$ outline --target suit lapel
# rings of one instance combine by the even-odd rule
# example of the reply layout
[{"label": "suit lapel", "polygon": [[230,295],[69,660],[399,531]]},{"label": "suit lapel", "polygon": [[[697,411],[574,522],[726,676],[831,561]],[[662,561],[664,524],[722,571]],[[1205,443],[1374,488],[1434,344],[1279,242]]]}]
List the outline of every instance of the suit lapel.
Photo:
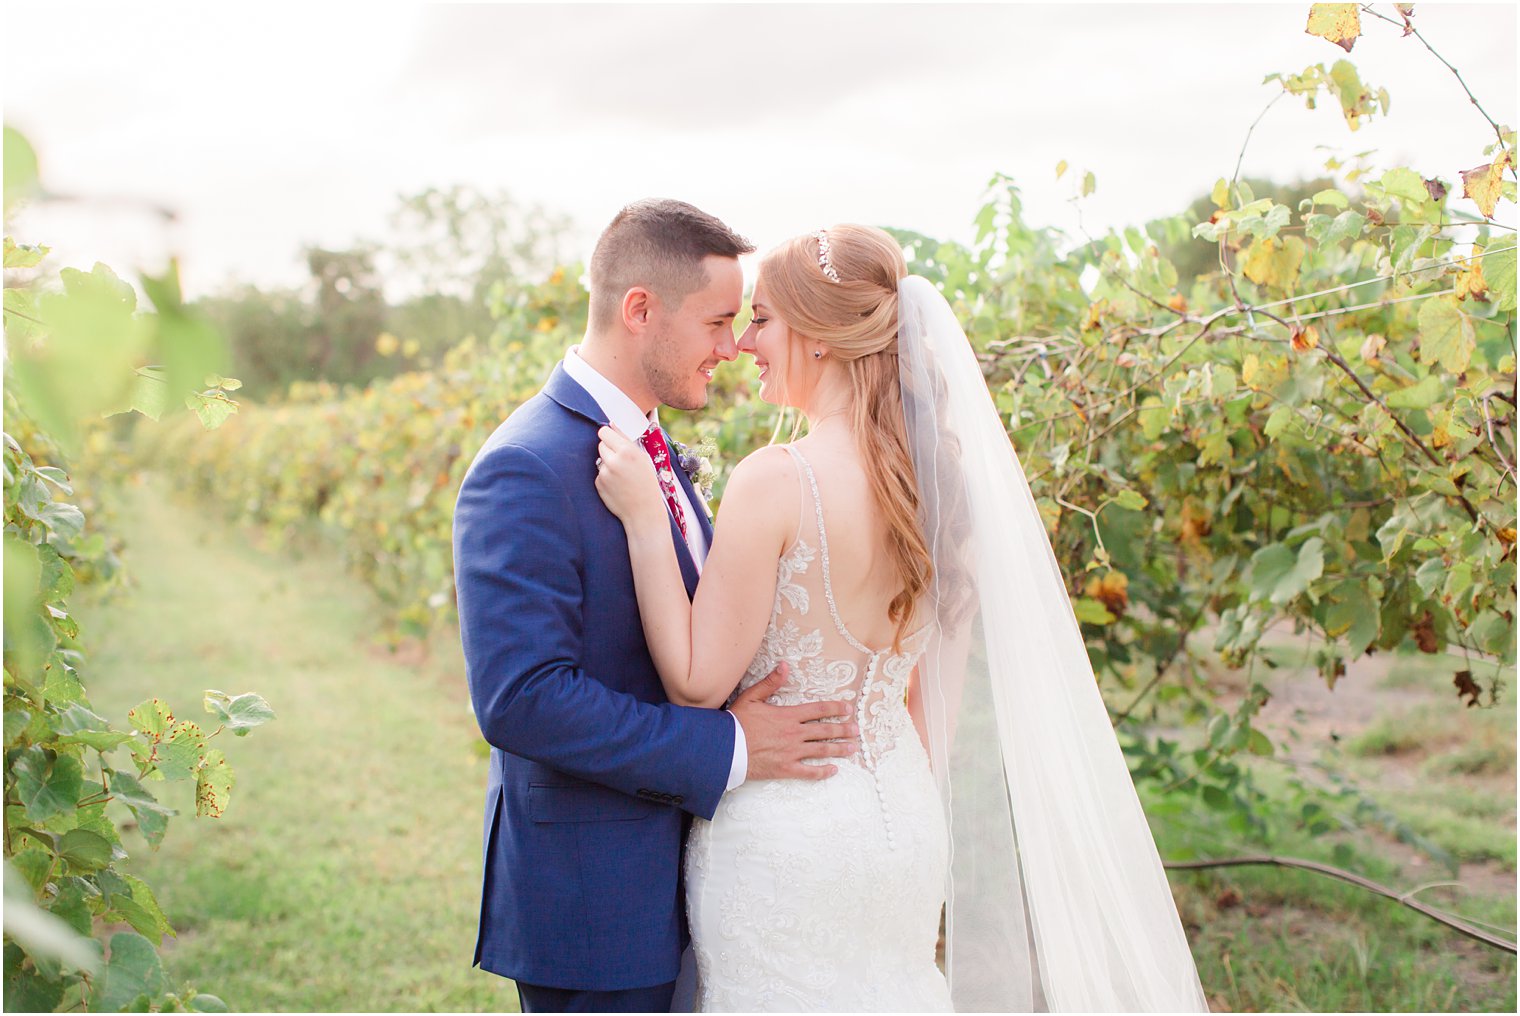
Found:
[{"label": "suit lapel", "polygon": [[[592,395],[572,378],[561,363],[554,368],[542,391],[561,406],[599,426],[609,425],[608,417]],[[673,516],[667,511],[672,539],[676,547],[678,562],[688,596],[694,596],[699,576],[692,554]],[[675,472],[679,480],[685,487],[689,499],[700,516],[699,522],[710,546],[711,530],[700,500],[689,484],[683,470],[677,465]]]}]

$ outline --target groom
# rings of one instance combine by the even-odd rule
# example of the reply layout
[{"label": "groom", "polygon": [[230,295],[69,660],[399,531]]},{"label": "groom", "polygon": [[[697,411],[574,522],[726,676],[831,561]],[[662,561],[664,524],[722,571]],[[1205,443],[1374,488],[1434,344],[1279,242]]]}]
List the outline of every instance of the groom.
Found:
[{"label": "groom", "polygon": [[[654,414],[658,404],[690,410],[705,406],[713,368],[737,355],[732,325],[743,298],[739,257],[755,248],[717,219],[683,202],[650,199],[623,208],[599,238],[590,263],[590,310],[584,341],[568,351],[541,391],[499,426],[474,459],[461,487],[454,518],[454,563],[461,633],[473,710],[491,750],[485,813],[482,901],[474,963],[517,982],[523,1011],[668,1011],[686,939],[680,863],[689,814],[711,819],[723,793],[748,779],[820,778],[831,770],[801,760],[842,756],[854,747],[827,740],[858,729],[809,721],[850,713],[842,702],[776,707],[764,702],[784,677],[776,672],[721,711],[668,704],[644,640],[622,523],[604,507],[595,489],[597,430],[609,422],[643,441],[653,457],[665,443]],[[703,504],[680,469],[666,489],[671,531],[689,595],[694,591],[712,533]]]}]

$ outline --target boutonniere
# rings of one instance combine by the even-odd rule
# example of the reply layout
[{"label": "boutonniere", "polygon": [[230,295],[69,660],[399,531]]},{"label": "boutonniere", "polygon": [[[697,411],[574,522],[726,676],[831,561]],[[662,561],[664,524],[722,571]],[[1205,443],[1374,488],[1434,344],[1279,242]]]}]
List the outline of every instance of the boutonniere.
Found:
[{"label": "boutonniere", "polygon": [[711,518],[711,511],[707,503],[712,497],[712,488],[715,472],[708,458],[716,449],[710,438],[705,438],[697,449],[693,450],[672,439],[670,443],[676,455],[678,464],[703,500],[703,508]]}]

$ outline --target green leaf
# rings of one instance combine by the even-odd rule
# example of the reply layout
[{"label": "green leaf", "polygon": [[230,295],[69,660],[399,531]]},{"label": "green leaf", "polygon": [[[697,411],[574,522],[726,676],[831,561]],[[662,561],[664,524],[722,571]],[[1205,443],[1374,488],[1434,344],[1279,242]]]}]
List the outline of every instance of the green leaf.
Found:
[{"label": "green leaf", "polygon": [[1286,545],[1274,543],[1256,552],[1252,559],[1252,592],[1254,597],[1266,599],[1281,606],[1306,591],[1313,580],[1319,578],[1323,570],[1323,539],[1317,536],[1307,540],[1296,555]]},{"label": "green leaf", "polygon": [[1386,404],[1392,408],[1425,409],[1441,401],[1446,396],[1446,386],[1438,375],[1428,374],[1417,383],[1390,393],[1385,400]]},{"label": "green leaf", "polygon": [[12,745],[21,735],[25,731],[31,720],[31,713],[23,709],[10,707],[8,702],[4,714],[4,742],[6,746]]},{"label": "green leaf", "polygon": [[1101,601],[1088,597],[1077,597],[1072,600],[1073,613],[1080,622],[1093,624],[1104,625],[1110,624],[1117,619]]},{"label": "green leaf", "polygon": [[218,392],[214,395],[201,394],[186,396],[186,405],[194,411],[205,429],[214,430],[221,426],[232,415],[237,412],[238,405]]},{"label": "green leaf", "polygon": [[[23,968],[20,958],[22,952],[19,946],[7,942],[5,949],[5,1008],[7,1012],[52,1013],[61,1006],[65,987],[60,978],[43,976],[34,968]],[[7,903],[7,933],[9,933],[11,903]],[[46,911],[34,907],[37,915],[46,915]],[[13,950],[17,957],[15,961],[11,959]]]},{"label": "green leaf", "polygon": [[40,823],[74,808],[78,802],[83,785],[83,771],[79,760],[67,755],[59,755],[38,746],[32,746],[18,756],[13,764],[13,770],[17,778],[17,789],[28,816],[33,822]]},{"label": "green leaf", "polygon": [[202,993],[196,995],[189,1003],[190,1011],[210,1013],[225,1013],[229,1011],[225,1002],[218,997],[210,994]]},{"label": "green leaf", "polygon": [[138,730],[148,735],[161,736],[167,733],[173,723],[173,715],[166,704],[156,698],[142,703],[128,713],[128,721]]},{"label": "green leaf", "polygon": [[1208,807],[1214,810],[1227,810],[1233,805],[1230,796],[1219,787],[1212,784],[1205,784],[1201,790],[1201,795],[1204,802]]},{"label": "green leaf", "polygon": [[1320,246],[1333,246],[1345,240],[1354,240],[1362,234],[1367,218],[1358,212],[1347,210],[1333,217],[1323,214],[1312,214],[1305,219],[1306,234]]},{"label": "green leaf", "polygon": [[205,753],[205,763],[197,773],[197,786],[196,795],[197,815],[203,817],[220,817],[226,809],[234,782],[234,774],[221,751],[214,749]]},{"label": "green leaf", "polygon": [[157,801],[135,776],[125,771],[111,770],[108,774],[109,785],[115,798],[127,806],[136,818],[140,830],[151,845],[156,847],[161,841],[167,827],[167,819],[178,812]]},{"label": "green leaf", "polygon": [[[33,196],[39,190],[39,174],[37,157],[30,143],[20,132],[9,126],[3,128],[3,201],[7,222],[16,204]],[[5,267],[11,267],[8,258]]]},{"label": "green leaf", "polygon": [[[61,711],[54,722],[54,730],[61,735],[70,735],[88,732],[111,733],[109,721],[92,712],[88,707],[81,703],[73,703]],[[130,739],[131,733],[117,732],[122,734],[123,739]]]},{"label": "green leaf", "polygon": [[102,836],[89,830],[76,828],[65,833],[60,840],[59,853],[77,872],[91,872],[101,869],[111,862],[112,850],[110,842]]},{"label": "green leaf", "polygon": [[163,991],[163,973],[159,957],[152,943],[142,936],[133,932],[119,932],[111,937],[109,963],[91,995],[90,1008],[97,1011],[119,1011],[132,1004],[139,995],[147,995],[150,1000],[159,998]]},{"label": "green leaf", "polygon": [[131,411],[135,411],[155,421],[159,421],[172,405],[167,382],[162,367],[143,367],[136,370],[132,384],[123,403],[105,413],[109,416]]},{"label": "green leaf", "polygon": [[80,509],[72,503],[54,501],[44,506],[39,514],[39,518],[52,530],[53,534],[65,540],[71,540],[81,535],[84,527],[84,516]]},{"label": "green leaf", "polygon": [[221,724],[238,736],[245,736],[249,730],[276,718],[272,709],[263,697],[254,693],[245,693],[233,697],[216,690],[207,690],[204,702],[206,711],[213,714]]},{"label": "green leaf", "polygon": [[127,874],[125,880],[131,889],[130,896],[123,894],[112,895],[110,905],[137,931],[160,946],[164,935],[175,935],[150,888],[141,880]]},{"label": "green leaf", "polygon": [[1475,327],[1470,316],[1462,310],[1454,295],[1448,294],[1423,300],[1418,316],[1418,325],[1420,333],[1420,360],[1427,364],[1438,364],[1449,373],[1460,373],[1466,370],[1476,345]]},{"label": "green leaf", "polygon": [[1515,246],[1511,245],[1507,248],[1492,254],[1487,254],[1482,260],[1484,276],[1491,294],[1496,298],[1495,308],[1502,312],[1513,312],[1516,308],[1516,289],[1517,283]]},{"label": "green leaf", "polygon": [[1275,440],[1295,417],[1295,412],[1292,406],[1286,405],[1278,405],[1269,416],[1263,427],[1263,432],[1269,440]]},{"label": "green leaf", "polygon": [[45,246],[19,245],[14,242],[11,237],[6,236],[3,241],[4,269],[34,267],[49,253],[50,248]]},{"label": "green leaf", "polygon": [[1422,203],[1429,199],[1429,193],[1422,178],[1412,170],[1400,167],[1386,171],[1379,182],[1385,192],[1391,195],[1411,202]]},{"label": "green leaf", "polygon": [[204,751],[204,733],[198,724],[188,721],[182,721],[175,724],[167,736],[155,746],[153,761],[166,780],[190,779],[201,764]]},{"label": "green leaf", "polygon": [[1349,205],[1349,200],[1344,193],[1333,189],[1326,189],[1317,192],[1312,196],[1311,200],[1314,205],[1327,204],[1340,209],[1347,209]]},{"label": "green leaf", "polygon": [[4,540],[3,584],[4,588],[4,624],[7,682],[12,669],[24,678],[39,675],[46,653],[50,651],[52,637],[40,615],[42,606],[39,591],[41,565],[37,546],[7,534]]},{"label": "green leaf", "polygon": [[39,579],[39,587],[44,603],[55,604],[62,603],[74,590],[74,574],[71,564],[59,554],[56,548],[48,543],[37,547],[41,572]]},{"label": "green leaf", "polygon": [[41,892],[47,880],[54,863],[53,851],[34,844],[38,841],[33,840],[31,845],[24,847],[7,860],[22,877],[34,892]]},{"label": "green leaf", "polygon": [[1126,489],[1119,492],[1114,499],[1114,503],[1120,507],[1134,511],[1142,510],[1148,503],[1147,499],[1140,492],[1133,489]]}]

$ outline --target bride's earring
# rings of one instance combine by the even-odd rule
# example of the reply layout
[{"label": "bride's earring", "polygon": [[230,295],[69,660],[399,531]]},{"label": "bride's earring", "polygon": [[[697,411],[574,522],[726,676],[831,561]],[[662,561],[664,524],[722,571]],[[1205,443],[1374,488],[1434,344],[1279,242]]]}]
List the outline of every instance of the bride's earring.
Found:
[{"label": "bride's earring", "polygon": [[814,350],[813,355],[814,359],[821,359],[822,355],[822,350]]}]

